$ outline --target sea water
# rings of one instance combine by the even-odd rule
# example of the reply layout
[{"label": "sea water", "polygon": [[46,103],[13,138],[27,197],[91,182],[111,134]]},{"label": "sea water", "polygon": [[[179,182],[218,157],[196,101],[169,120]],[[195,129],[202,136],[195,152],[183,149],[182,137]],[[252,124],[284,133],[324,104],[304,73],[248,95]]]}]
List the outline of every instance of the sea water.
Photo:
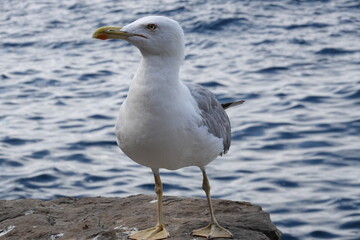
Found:
[{"label": "sea water", "polygon": [[[118,109],[124,100],[140,59],[139,50],[123,41],[101,41],[91,38],[93,31],[100,26],[123,25],[146,15],[162,15],[176,19],[183,26],[186,37],[186,54],[181,73],[182,80],[200,84],[212,91],[221,102],[243,99],[246,103],[228,111],[232,124],[232,145],[228,154],[217,159],[207,167],[214,197],[240,201],[248,201],[262,206],[284,235],[283,239],[332,239],[351,240],[360,239],[360,4],[357,0],[327,0],[241,1],[232,0],[196,1],[117,1],[113,0],[99,1],[21,1],[1,0],[0,8],[0,199],[38,198],[51,199],[63,196],[115,196],[122,197],[134,194],[153,194],[153,178],[150,169],[136,164],[126,157],[116,146],[114,130]],[[175,171],[161,171],[166,195],[190,197],[205,197],[201,187],[201,172],[195,166]]]}]

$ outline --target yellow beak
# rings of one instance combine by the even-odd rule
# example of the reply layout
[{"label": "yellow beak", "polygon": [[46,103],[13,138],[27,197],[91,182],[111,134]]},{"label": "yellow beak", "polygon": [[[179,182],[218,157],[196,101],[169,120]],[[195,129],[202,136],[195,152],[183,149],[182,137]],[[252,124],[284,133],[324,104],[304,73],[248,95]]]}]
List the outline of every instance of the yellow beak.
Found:
[{"label": "yellow beak", "polygon": [[137,36],[141,37],[146,38],[145,36],[137,34],[125,32],[126,31],[121,31],[122,27],[117,27],[106,26],[98,28],[95,32],[94,32],[92,37],[95,38],[103,40],[110,39],[120,39],[125,40],[129,37],[133,36]]}]

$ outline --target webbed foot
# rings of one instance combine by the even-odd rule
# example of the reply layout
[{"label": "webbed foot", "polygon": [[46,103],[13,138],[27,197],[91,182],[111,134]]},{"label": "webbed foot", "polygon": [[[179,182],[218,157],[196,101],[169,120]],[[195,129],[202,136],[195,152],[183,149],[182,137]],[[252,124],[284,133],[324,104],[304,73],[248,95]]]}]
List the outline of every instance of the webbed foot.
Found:
[{"label": "webbed foot", "polygon": [[226,229],[222,227],[217,223],[211,223],[204,227],[199,229],[193,230],[191,234],[194,236],[206,237],[207,239],[218,238],[233,238],[233,236],[231,232]]},{"label": "webbed foot", "polygon": [[137,232],[128,237],[131,239],[140,240],[158,240],[168,238],[170,235],[163,225],[157,225],[157,226]]}]

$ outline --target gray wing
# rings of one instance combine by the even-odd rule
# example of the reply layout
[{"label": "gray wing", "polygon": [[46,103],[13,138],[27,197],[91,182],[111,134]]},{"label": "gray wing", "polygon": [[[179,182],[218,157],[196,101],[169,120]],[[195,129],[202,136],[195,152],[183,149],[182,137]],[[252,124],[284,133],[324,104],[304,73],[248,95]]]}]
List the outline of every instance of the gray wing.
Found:
[{"label": "gray wing", "polygon": [[223,107],[217,100],[214,95],[208,90],[196,84],[185,83],[189,89],[192,95],[196,101],[201,112],[201,115],[203,119],[203,124],[207,127],[209,132],[215,136],[223,139],[223,150],[220,154],[224,153],[226,154],[230,147],[231,143],[231,127],[229,119]]}]

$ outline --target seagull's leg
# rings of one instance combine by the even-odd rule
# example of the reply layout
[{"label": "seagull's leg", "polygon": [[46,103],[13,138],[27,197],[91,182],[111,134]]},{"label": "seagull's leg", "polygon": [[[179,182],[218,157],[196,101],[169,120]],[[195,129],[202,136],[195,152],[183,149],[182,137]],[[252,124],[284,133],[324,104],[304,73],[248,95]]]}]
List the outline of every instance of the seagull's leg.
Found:
[{"label": "seagull's leg", "polygon": [[208,225],[204,227],[199,229],[193,230],[191,234],[195,236],[199,236],[209,238],[207,239],[218,238],[231,238],[233,237],[232,233],[219,225],[215,217],[210,194],[210,186],[208,178],[206,172],[204,168],[201,168],[203,175],[203,182],[202,187],[206,194],[210,211],[211,216],[211,220],[209,224]]},{"label": "seagull's leg", "polygon": [[148,229],[142,230],[128,237],[131,239],[140,240],[156,240],[168,238],[170,235],[166,229],[165,228],[162,206],[163,206],[162,201],[163,188],[159,173],[159,169],[152,169],[154,175],[155,181],[155,191],[157,195],[157,222],[156,226]]}]

